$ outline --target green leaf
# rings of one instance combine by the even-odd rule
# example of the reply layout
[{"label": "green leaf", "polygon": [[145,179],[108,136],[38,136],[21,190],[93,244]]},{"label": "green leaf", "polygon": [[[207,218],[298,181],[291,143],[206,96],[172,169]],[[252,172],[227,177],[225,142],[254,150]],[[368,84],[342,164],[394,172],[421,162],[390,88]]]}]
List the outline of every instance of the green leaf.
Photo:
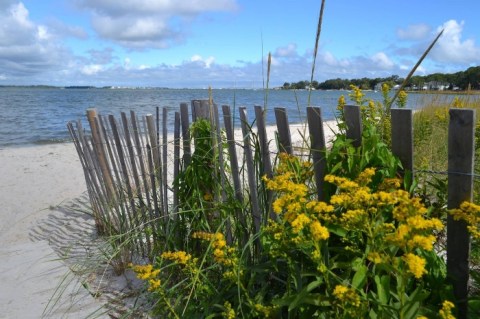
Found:
[{"label": "green leaf", "polygon": [[366,283],[367,277],[368,267],[364,265],[360,265],[362,266],[359,266],[352,280],[352,286],[357,289],[361,289],[364,285]]},{"label": "green leaf", "polygon": [[384,305],[388,304],[388,301],[390,297],[390,277],[386,275],[385,275],[381,277],[377,275],[374,278],[377,290],[378,298],[380,302]]}]

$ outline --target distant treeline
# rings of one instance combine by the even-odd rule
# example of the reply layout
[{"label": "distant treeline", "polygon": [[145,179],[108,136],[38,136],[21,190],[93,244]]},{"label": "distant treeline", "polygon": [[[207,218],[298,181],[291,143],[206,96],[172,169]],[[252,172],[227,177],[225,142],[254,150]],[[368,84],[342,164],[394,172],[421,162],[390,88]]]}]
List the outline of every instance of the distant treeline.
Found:
[{"label": "distant treeline", "polygon": [[[471,67],[464,71],[450,74],[436,73],[423,76],[417,75],[413,76],[405,87],[410,90],[465,90],[469,89],[480,90],[480,66],[475,67]],[[281,88],[284,89],[307,89],[311,87],[314,89],[329,90],[334,90],[349,89],[350,85],[354,85],[364,90],[371,90],[378,89],[379,84],[387,83],[392,87],[401,83],[405,80],[397,75],[393,75],[389,77],[381,78],[339,79],[331,79],[321,82],[313,81],[310,85],[310,81],[302,81],[291,83],[285,82]]]}]

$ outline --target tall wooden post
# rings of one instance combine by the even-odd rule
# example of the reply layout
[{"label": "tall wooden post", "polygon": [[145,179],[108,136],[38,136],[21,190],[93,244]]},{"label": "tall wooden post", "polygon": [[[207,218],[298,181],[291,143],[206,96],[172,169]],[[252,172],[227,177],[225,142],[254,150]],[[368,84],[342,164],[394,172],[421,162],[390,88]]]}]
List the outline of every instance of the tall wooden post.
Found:
[{"label": "tall wooden post", "polygon": [[391,109],[391,134],[392,150],[393,154],[399,158],[402,164],[404,171],[401,173],[404,174],[407,170],[413,173],[413,109],[399,109]]},{"label": "tall wooden post", "polygon": [[352,146],[356,147],[360,147],[362,142],[362,134],[363,130],[361,117],[360,106],[356,105],[345,105],[344,110],[345,122],[347,127],[346,132],[346,138],[353,140]]},{"label": "tall wooden post", "polygon": [[309,129],[310,138],[311,142],[311,149],[314,168],[315,175],[315,179],[317,190],[317,196],[318,200],[324,200],[324,193],[323,191],[324,179],[326,172],[326,148],[321,111],[320,107],[307,107],[307,117]]},{"label": "tall wooden post", "polygon": [[[463,201],[472,201],[473,196],[473,179],[475,131],[475,110],[467,109],[449,109],[450,116],[448,142],[448,209],[458,208]],[[458,318],[463,319],[467,318],[468,298],[469,262],[470,238],[465,221],[456,221],[450,216],[448,216],[447,223],[447,274],[453,284],[453,289],[457,304]]]}]

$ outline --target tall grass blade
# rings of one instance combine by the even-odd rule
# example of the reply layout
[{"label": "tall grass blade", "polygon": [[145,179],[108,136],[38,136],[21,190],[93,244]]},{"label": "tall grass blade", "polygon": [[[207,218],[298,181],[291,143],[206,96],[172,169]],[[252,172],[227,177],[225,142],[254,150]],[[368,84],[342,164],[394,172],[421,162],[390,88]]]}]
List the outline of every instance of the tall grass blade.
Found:
[{"label": "tall grass blade", "polygon": [[387,109],[389,110],[393,104],[398,95],[403,89],[413,75],[424,59],[436,43],[443,33],[445,29],[442,29],[442,30],[433,41],[422,55],[418,61],[409,73],[402,83],[400,87],[396,92],[394,96],[390,102]]},{"label": "tall grass blade", "polygon": [[323,14],[324,10],[325,0],[322,0],[319,16],[319,20],[318,20],[316,37],[314,51],[313,56],[313,60],[311,74],[308,99],[307,106],[310,106],[312,88],[312,84],[314,76],[316,60],[318,50],[318,46],[321,32],[321,28],[323,20]]}]

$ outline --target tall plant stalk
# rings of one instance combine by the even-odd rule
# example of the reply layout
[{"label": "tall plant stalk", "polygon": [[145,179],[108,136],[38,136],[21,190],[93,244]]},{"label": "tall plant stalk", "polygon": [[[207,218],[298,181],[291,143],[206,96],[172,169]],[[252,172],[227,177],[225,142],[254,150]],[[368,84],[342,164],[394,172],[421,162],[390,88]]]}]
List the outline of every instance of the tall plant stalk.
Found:
[{"label": "tall plant stalk", "polygon": [[325,0],[322,0],[317,27],[317,31],[316,35],[314,51],[313,56],[313,60],[311,74],[308,97],[307,106],[310,106],[312,88],[312,84],[314,76],[316,61],[316,59],[318,51],[318,47],[321,31],[323,19],[323,15],[325,3]]}]

